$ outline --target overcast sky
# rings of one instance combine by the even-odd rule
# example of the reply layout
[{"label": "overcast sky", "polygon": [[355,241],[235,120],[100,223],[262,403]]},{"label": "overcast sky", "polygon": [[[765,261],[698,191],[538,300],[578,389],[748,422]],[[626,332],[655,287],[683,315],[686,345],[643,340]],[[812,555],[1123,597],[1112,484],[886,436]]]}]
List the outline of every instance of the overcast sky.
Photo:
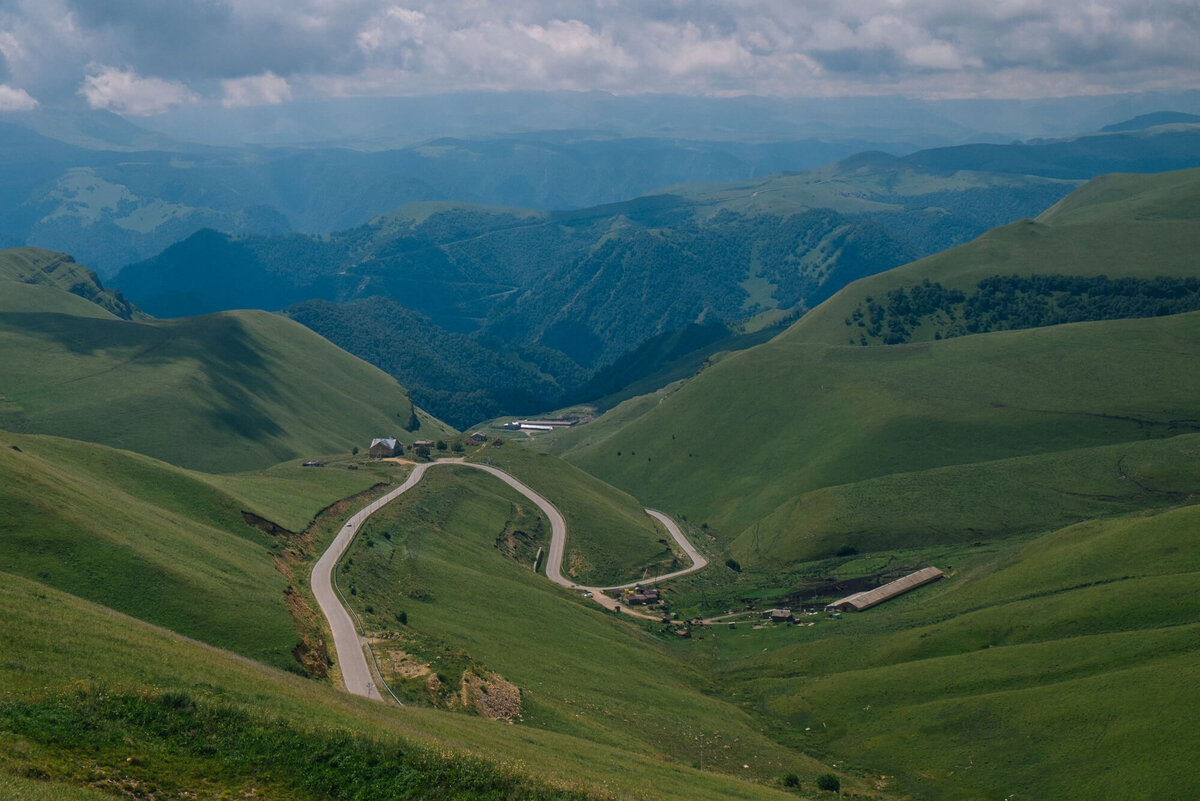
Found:
[{"label": "overcast sky", "polygon": [[1200,88],[1200,2],[1196,0],[661,0],[446,0],[393,3],[386,0],[0,0],[0,111],[77,102],[126,114],[149,116],[186,103],[245,107],[332,96],[433,94],[465,90],[589,90],[716,95],[823,96],[897,94],[921,97],[1043,97],[1132,91]]}]

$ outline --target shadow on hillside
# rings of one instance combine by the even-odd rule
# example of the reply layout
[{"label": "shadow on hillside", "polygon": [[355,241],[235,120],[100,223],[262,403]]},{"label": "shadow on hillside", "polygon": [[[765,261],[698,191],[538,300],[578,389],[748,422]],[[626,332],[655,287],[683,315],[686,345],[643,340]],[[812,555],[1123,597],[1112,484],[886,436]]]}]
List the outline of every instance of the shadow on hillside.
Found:
[{"label": "shadow on hillside", "polygon": [[[0,313],[0,327],[51,342],[74,355],[93,358],[108,357],[97,364],[97,370],[71,380],[76,381],[98,380],[105,375],[111,380],[145,381],[147,377],[137,374],[144,369],[152,371],[157,388],[175,390],[181,408],[186,406],[185,392],[203,398],[206,390],[213,395],[203,415],[219,430],[227,430],[255,442],[285,433],[269,412],[267,404],[282,398],[273,368],[264,356],[265,348],[237,317],[222,314],[176,320],[141,323],[49,313]],[[179,368],[170,376],[155,369],[168,366]],[[193,382],[186,376],[194,370],[203,382]]]}]

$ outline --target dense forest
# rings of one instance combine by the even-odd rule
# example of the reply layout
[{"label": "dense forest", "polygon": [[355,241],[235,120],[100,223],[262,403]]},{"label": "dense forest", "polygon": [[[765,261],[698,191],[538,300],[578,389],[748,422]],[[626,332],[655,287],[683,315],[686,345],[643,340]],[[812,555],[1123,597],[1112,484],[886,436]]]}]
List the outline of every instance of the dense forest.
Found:
[{"label": "dense forest", "polygon": [[852,332],[850,344],[900,344],[911,341],[920,326],[930,329],[934,339],[997,331],[1033,328],[1078,322],[1162,316],[1200,310],[1200,279],[1159,276],[1149,279],[1047,274],[1024,276],[992,276],[981,281],[968,293],[926,280],[922,284],[890,290],[883,299],[867,298],[844,321]]}]

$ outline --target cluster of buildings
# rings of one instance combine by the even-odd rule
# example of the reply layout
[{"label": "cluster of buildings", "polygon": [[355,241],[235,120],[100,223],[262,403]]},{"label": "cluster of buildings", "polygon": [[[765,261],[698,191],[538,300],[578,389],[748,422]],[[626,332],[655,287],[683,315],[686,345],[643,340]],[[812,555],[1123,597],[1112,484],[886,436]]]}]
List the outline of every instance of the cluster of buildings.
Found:
[{"label": "cluster of buildings", "polygon": [[[387,438],[377,438],[372,440],[369,450],[370,458],[389,458],[402,455],[406,447],[405,443],[392,436]],[[423,439],[412,442],[411,448],[415,449],[421,447],[432,448],[435,444],[433,440]]]},{"label": "cluster of buildings", "polygon": [[626,604],[631,605],[653,605],[658,604],[661,600],[658,588],[643,588],[639,586],[630,590],[626,590],[623,599]]}]

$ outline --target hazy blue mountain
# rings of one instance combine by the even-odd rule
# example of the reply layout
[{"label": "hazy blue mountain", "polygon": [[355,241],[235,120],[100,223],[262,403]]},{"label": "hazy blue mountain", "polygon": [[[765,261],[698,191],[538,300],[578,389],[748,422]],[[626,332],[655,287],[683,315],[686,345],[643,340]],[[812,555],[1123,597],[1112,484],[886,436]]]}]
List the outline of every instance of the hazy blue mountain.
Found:
[{"label": "hazy blue mountain", "polygon": [[[458,426],[506,412],[532,412],[581,393],[619,394],[623,386],[651,375],[667,363],[690,364],[680,342],[702,349],[718,338],[728,338],[726,327],[757,317],[763,323],[815,306],[847,283],[963,242],[997,224],[1040,212],[1074,188],[1074,182],[987,173],[922,171],[887,153],[863,155],[817,169],[734,182],[688,184],[634,200],[560,212],[428,202],[402,206],[368,224],[321,237],[301,235],[232,237],[215,231],[200,232],[157,256],[123,269],[115,281],[136,303],[154,315],[183,316],[247,306],[287,312],[343,347],[397,375],[436,414]],[[723,331],[720,337],[671,336],[700,323]],[[621,368],[604,371],[624,354],[665,336]],[[389,354],[396,347],[413,353],[454,353],[453,359]]]},{"label": "hazy blue mountain", "polygon": [[1141,115],[1129,120],[1105,126],[1099,130],[1103,133],[1111,133],[1141,130],[1161,125],[1176,124],[1200,124],[1200,115],[1173,111],[1160,111]]}]

